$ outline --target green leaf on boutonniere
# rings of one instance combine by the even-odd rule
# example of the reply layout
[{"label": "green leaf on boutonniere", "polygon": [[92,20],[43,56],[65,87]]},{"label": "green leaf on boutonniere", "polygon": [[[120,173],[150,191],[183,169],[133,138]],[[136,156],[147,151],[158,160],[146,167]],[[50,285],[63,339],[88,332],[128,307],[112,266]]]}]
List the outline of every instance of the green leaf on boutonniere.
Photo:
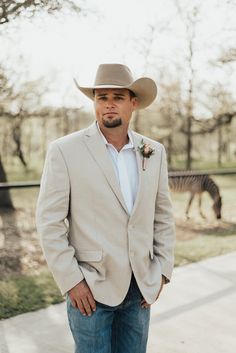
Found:
[{"label": "green leaf on boutonniere", "polygon": [[145,143],[144,144],[144,140],[142,138],[140,146],[138,146],[138,148],[140,152],[143,157],[142,164],[142,168],[145,172],[146,168],[146,162],[147,158],[149,158],[154,154],[155,150],[154,148],[150,147],[150,145]]},{"label": "green leaf on boutonniere", "polygon": [[144,144],[144,140],[142,138],[140,146],[138,146],[138,148],[141,154],[144,158],[150,158],[150,156],[154,154],[155,150],[154,148],[150,147],[150,145],[145,143]]}]

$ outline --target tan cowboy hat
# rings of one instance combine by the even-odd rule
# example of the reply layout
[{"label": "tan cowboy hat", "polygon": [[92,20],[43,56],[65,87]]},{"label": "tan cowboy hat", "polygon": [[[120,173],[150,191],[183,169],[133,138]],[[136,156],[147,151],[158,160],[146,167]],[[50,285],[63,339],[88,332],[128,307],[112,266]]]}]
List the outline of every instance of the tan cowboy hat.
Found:
[{"label": "tan cowboy hat", "polygon": [[130,90],[134,93],[137,98],[139,103],[137,109],[142,109],[148,106],[153,102],[157,95],[157,87],[154,81],[150,78],[144,77],[134,80],[132,74],[130,70],[127,66],[120,64],[101,64],[98,68],[95,80],[94,86],[90,87],[84,87],[80,86],[76,80],[74,79],[76,85],[78,89],[88,97],[94,101],[94,89],[105,88],[125,88]]}]

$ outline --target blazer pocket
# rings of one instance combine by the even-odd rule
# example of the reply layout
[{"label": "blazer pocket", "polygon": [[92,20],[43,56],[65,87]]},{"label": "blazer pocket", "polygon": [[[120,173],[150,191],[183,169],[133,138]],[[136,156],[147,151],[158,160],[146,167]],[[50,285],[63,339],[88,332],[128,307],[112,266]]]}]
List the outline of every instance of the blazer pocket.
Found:
[{"label": "blazer pocket", "polygon": [[76,257],[79,262],[100,262],[102,259],[103,255],[102,250],[94,251],[96,250],[78,250],[80,251],[76,251]]}]

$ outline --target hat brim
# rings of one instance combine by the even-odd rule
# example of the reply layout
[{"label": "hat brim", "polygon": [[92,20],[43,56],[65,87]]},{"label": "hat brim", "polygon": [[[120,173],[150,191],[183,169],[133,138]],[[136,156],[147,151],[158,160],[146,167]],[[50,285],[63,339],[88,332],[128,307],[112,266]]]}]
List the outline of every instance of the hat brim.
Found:
[{"label": "hat brim", "polygon": [[138,105],[137,109],[143,109],[150,105],[155,99],[157,95],[157,88],[156,84],[152,79],[145,77],[136,80],[130,85],[125,86],[111,85],[102,85],[90,87],[86,87],[80,86],[76,80],[75,78],[74,81],[78,89],[89,98],[94,101],[94,89],[109,88],[128,89],[132,91],[136,96],[138,100]]}]

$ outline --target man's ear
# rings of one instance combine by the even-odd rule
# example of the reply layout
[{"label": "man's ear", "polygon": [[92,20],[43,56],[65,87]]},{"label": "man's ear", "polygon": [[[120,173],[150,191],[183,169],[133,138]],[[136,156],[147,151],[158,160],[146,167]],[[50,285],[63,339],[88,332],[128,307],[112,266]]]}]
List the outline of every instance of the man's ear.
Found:
[{"label": "man's ear", "polygon": [[134,110],[137,109],[137,108],[139,104],[138,98],[137,97],[133,97],[132,100],[133,104],[133,108]]}]

